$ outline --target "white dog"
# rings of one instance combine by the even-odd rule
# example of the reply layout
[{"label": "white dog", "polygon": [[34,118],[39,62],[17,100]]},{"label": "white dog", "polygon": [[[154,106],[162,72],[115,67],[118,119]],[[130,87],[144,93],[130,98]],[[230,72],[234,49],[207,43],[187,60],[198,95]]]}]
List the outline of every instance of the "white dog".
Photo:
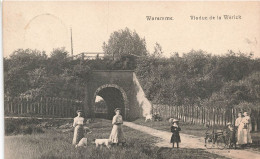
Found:
[{"label": "white dog", "polygon": [[96,148],[97,147],[104,145],[108,148],[112,147],[111,146],[111,142],[112,143],[110,139],[95,139]]},{"label": "white dog", "polygon": [[151,122],[153,118],[152,114],[148,114],[150,115],[146,115],[145,123],[146,122],[150,120]]},{"label": "white dog", "polygon": [[87,138],[82,138],[79,142],[75,147],[77,148],[78,147],[87,147]]}]

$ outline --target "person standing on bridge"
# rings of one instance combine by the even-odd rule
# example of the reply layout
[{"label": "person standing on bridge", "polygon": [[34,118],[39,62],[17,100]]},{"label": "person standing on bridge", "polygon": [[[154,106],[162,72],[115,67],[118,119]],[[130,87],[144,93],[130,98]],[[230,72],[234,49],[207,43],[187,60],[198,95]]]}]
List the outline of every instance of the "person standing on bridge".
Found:
[{"label": "person standing on bridge", "polygon": [[73,145],[77,145],[79,142],[84,136],[84,128],[83,130],[84,118],[82,117],[83,111],[81,110],[77,110],[77,112],[78,116],[74,118],[73,126],[74,128],[74,135],[72,143]]},{"label": "person standing on bridge", "polygon": [[121,110],[118,108],[116,108],[115,111],[116,115],[114,116],[112,121],[113,127],[109,138],[113,144],[115,144],[119,145],[119,143],[123,143],[121,144],[124,145],[126,141],[124,135],[122,128],[123,120],[121,115],[120,114]]}]

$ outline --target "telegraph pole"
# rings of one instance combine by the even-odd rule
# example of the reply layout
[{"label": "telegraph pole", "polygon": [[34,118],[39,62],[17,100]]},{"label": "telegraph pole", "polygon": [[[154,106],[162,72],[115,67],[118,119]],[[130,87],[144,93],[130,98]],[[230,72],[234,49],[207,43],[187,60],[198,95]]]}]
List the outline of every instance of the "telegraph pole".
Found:
[{"label": "telegraph pole", "polygon": [[70,28],[71,34],[71,55],[73,59],[73,46],[72,33],[72,28]]}]

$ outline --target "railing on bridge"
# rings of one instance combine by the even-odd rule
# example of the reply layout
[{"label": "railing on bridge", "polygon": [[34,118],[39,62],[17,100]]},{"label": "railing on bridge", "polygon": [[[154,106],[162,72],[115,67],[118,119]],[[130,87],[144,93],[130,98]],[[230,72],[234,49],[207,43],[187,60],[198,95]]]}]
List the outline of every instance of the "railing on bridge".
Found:
[{"label": "railing on bridge", "polygon": [[103,59],[105,55],[105,53],[101,52],[85,52],[72,56],[73,59],[89,60],[95,59],[100,58],[98,59]]},{"label": "railing on bridge", "polygon": [[[101,52],[84,52],[80,53],[71,57],[73,59],[89,60],[98,59],[104,59],[105,55],[105,53]],[[140,56],[133,54],[129,54],[127,55],[132,55],[130,56],[141,58],[139,57],[143,57],[145,56]],[[115,59],[119,58],[113,55],[111,56],[107,56],[110,57],[111,59]]]}]

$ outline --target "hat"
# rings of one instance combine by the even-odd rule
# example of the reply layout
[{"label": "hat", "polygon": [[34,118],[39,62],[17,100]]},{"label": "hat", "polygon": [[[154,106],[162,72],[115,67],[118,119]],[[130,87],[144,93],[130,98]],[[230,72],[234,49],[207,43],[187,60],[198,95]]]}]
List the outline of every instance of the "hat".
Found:
[{"label": "hat", "polygon": [[179,122],[179,120],[175,119],[174,118],[172,122],[174,123],[175,122]]},{"label": "hat", "polygon": [[243,115],[248,115],[248,112],[244,112]]},{"label": "hat", "polygon": [[121,109],[119,108],[117,108],[113,111],[117,112],[115,111],[120,110],[121,112]]},{"label": "hat", "polygon": [[83,112],[83,110],[77,110],[76,113]]},{"label": "hat", "polygon": [[227,125],[228,127],[228,125],[232,125],[231,122],[228,122]]}]

